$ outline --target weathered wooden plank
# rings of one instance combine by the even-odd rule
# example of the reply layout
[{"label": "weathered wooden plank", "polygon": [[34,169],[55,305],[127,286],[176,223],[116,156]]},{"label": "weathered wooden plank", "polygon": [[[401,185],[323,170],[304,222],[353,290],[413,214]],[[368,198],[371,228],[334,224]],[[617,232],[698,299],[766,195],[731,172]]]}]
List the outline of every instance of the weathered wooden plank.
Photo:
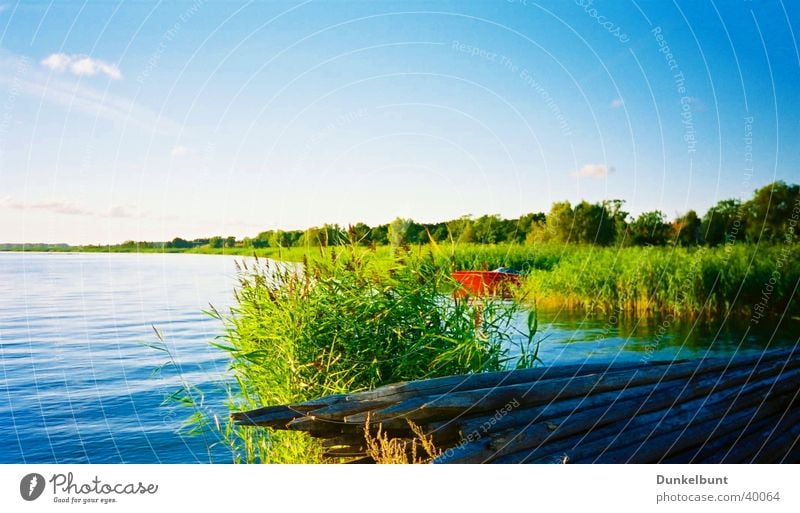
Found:
[{"label": "weathered wooden plank", "polygon": [[236,412],[231,415],[231,419],[238,424],[243,425],[270,427],[282,429],[291,421],[297,418],[305,416],[306,413],[291,406],[281,405],[279,406],[270,406],[244,412]]},{"label": "weathered wooden plank", "polygon": [[[620,438],[633,436],[633,441],[642,439],[671,410],[670,409],[658,410],[649,413],[638,409],[637,415],[631,417],[627,422],[623,420],[617,423],[597,425],[585,432],[557,440],[548,440],[543,444],[497,458],[493,463],[508,464],[531,463],[535,464],[548,463],[561,463],[572,454],[580,458],[584,456],[584,452],[590,454],[596,454],[608,447],[611,443]],[[704,395],[683,407],[690,407],[696,406],[706,400],[715,401],[714,393],[706,397]],[[680,386],[675,393],[675,407],[681,404]],[[617,407],[617,405],[612,405],[608,407]]]},{"label": "weathered wooden plank", "polygon": [[334,395],[327,396],[303,402],[290,405],[291,407],[300,411],[308,412],[312,410],[332,405],[346,400],[349,394],[336,394]]},{"label": "weathered wooden plank", "polygon": [[392,402],[384,400],[365,400],[363,401],[357,401],[341,402],[317,409],[312,410],[307,413],[307,416],[312,416],[318,419],[325,420],[330,420],[343,421],[344,417],[359,413],[387,407]]},{"label": "weathered wooden plank", "polygon": [[790,419],[786,418],[780,419],[780,412],[766,419],[773,422],[772,428],[752,429],[751,426],[764,416],[760,415],[762,409],[759,409],[751,420],[741,431],[741,437],[732,444],[721,451],[718,451],[708,462],[731,463],[752,463],[757,461],[757,456],[761,449],[766,446],[774,434],[777,435],[774,430],[779,428],[782,433],[790,426],[798,424],[798,415]]},{"label": "weathered wooden plank", "polygon": [[[789,396],[800,391],[800,361],[792,348],[734,357],[678,362],[577,365],[450,377],[396,384],[365,392],[325,397],[293,405],[271,406],[231,415],[237,423],[303,431],[321,439],[330,457],[372,461],[354,456],[364,454],[364,422],[381,423],[388,437],[402,439],[413,436],[407,420],[415,421],[446,452],[436,462],[556,462],[566,454],[572,462],[618,460],[627,455],[629,461],[695,461],[709,459],[771,461],[800,453],[796,446],[800,413],[794,406],[787,412]],[[755,408],[766,397],[770,399],[764,408]],[[482,436],[476,440],[470,435],[476,432]]]},{"label": "weathered wooden plank", "polygon": [[[591,364],[587,363],[486,373],[482,373],[452,376],[416,381],[399,383],[382,387],[369,391],[360,392],[346,396],[345,401],[384,400],[398,402],[412,397],[444,394],[452,392],[499,387],[525,383],[533,383],[545,380],[594,374],[639,368],[644,365],[640,362],[620,362],[614,363]],[[652,362],[645,365],[653,367],[665,366],[676,362]]]},{"label": "weathered wooden plank", "polygon": [[[579,413],[537,423],[484,440],[463,444],[437,459],[436,463],[475,463],[489,461],[505,455],[540,446],[557,439],[591,431],[602,425],[626,420],[630,422],[649,422],[653,417],[646,417],[637,421],[637,417],[649,412],[674,409],[676,404],[697,397],[702,403],[709,392],[716,391],[715,395],[722,397],[735,395],[740,392],[736,387],[720,390],[722,384],[716,382],[716,377],[712,376],[704,379],[700,377],[695,383],[690,380],[683,392],[677,397],[667,393],[654,394],[645,398],[634,398],[618,402],[612,406],[602,406],[585,410]],[[763,379],[760,383],[761,388],[771,386],[775,379],[770,366],[761,368],[752,375]],[[557,458],[559,454],[546,454],[542,457]],[[741,378],[742,370],[731,372]],[[749,376],[751,371],[745,370],[744,375]],[[800,371],[794,369],[795,377]]]},{"label": "weathered wooden plank", "polygon": [[800,421],[800,410],[789,407],[788,411],[780,411],[770,416],[764,416],[764,409],[753,409],[753,416],[747,424],[740,428],[733,429],[726,423],[721,423],[718,429],[709,437],[697,439],[695,445],[676,455],[663,459],[663,463],[717,463],[725,461],[739,463],[759,461],[759,454],[768,443],[782,434],[786,429]]},{"label": "weathered wooden plank", "polygon": [[[718,377],[700,377],[696,375],[688,378],[681,378],[650,384],[646,384],[561,400],[556,399],[545,404],[513,411],[493,422],[491,417],[478,416],[465,420],[461,425],[462,434],[478,432],[484,434],[501,431],[531,424],[541,421],[576,413],[588,409],[612,405],[637,398],[645,399],[655,394],[662,393],[676,397],[692,382],[696,383],[704,380],[708,382],[717,381]],[[727,387],[744,381],[750,375],[751,371],[734,370],[726,375],[730,377],[724,382]]]},{"label": "weathered wooden plank", "polygon": [[753,457],[753,462],[762,463],[781,463],[785,461],[795,463],[800,462],[800,453],[792,458],[792,452],[793,448],[800,449],[800,406],[796,397],[794,404],[783,414],[779,425],[757,450]]},{"label": "weathered wooden plank", "polygon": [[[751,433],[771,433],[780,420],[779,413],[775,415],[753,419],[743,428],[731,429],[724,423],[709,437],[695,439],[695,444],[682,451],[664,458],[659,462],[669,464],[687,464],[699,462],[702,457],[721,451],[726,451]],[[757,410],[762,413],[762,410]]]},{"label": "weathered wooden plank", "polygon": [[[342,394],[325,397],[291,405],[269,406],[244,412],[232,413],[233,420],[244,423],[253,424],[263,417],[263,422],[280,424],[297,417],[299,413],[306,413],[345,402],[358,402],[384,396],[382,400],[398,402],[408,395],[431,395],[468,390],[488,388],[559,378],[572,377],[637,368],[654,368],[663,367],[672,368],[679,363],[673,362],[657,362],[644,365],[636,363],[598,364],[584,364],[456,376],[396,384],[369,391],[346,395]],[[715,359],[699,360],[696,365],[726,363],[732,366],[741,365],[760,360],[766,361],[788,355],[788,350],[767,351],[762,355],[750,355],[728,359]],[[695,362],[680,362],[691,364]]]},{"label": "weathered wooden plank", "polygon": [[344,401],[379,400],[387,399],[396,402],[415,396],[444,394],[450,392],[505,386],[528,382],[535,382],[547,379],[553,379],[641,368],[652,368],[676,365],[686,363],[707,364],[712,365],[716,364],[745,365],[786,357],[793,349],[778,349],[769,351],[746,353],[729,358],[713,357],[689,360],[634,362],[586,363],[537,368],[452,376],[392,384],[372,390],[346,395]]},{"label": "weathered wooden plank", "polygon": [[[648,413],[644,411],[634,411],[634,415],[622,426],[614,425],[593,429],[583,436],[549,444],[505,460],[504,462],[520,462],[541,463],[558,459],[566,454],[578,459],[585,458],[587,454],[598,454],[613,441],[622,440],[633,442],[640,440],[655,426],[662,422],[665,413],[677,413],[676,408],[689,409],[725,400],[741,393],[768,390],[776,380],[800,380],[800,370],[779,376],[771,371],[779,371],[774,364],[768,367],[763,367],[751,374],[745,374],[746,379],[742,379],[741,371],[725,374],[725,381],[711,390],[700,390],[695,399],[684,405],[678,405],[685,396],[675,401],[675,405],[665,410]],[[721,433],[725,431],[725,426],[721,426]],[[796,361],[791,367],[797,369]],[[729,376],[736,376],[730,380]],[[717,379],[712,376],[708,379]]]},{"label": "weathered wooden plank", "polygon": [[449,418],[462,414],[470,414],[502,408],[511,402],[515,402],[524,407],[562,399],[657,382],[741,367],[745,365],[742,359],[734,361],[716,359],[710,362],[691,362],[654,368],[641,368],[575,377],[547,380],[533,384],[529,383],[451,393],[435,396],[416,397],[376,411],[355,414],[344,418],[346,423],[364,423],[368,414],[375,422],[400,416],[417,422],[427,422]]},{"label": "weathered wooden plank", "polygon": [[323,452],[323,457],[329,458],[350,457],[362,457],[367,456],[366,450],[359,450],[355,448],[351,447],[338,447],[328,449]]},{"label": "weathered wooden plank", "polygon": [[361,447],[363,450],[366,443],[365,437],[363,433],[359,434],[349,435],[342,435],[335,437],[322,440],[322,444],[323,448],[343,447],[347,446],[352,447]]},{"label": "weathered wooden plank", "polygon": [[[697,422],[713,418],[720,418],[734,411],[738,411],[749,405],[758,404],[775,384],[777,377],[769,376],[760,380],[734,387],[721,390],[715,390],[713,394],[699,396],[694,399],[660,411],[636,415],[623,426],[615,426],[611,429],[605,430],[603,438],[591,441],[583,440],[577,442],[571,451],[558,448],[559,452],[551,451],[545,446],[539,456],[530,462],[542,462],[566,454],[572,462],[592,462],[596,458],[620,446],[628,446],[636,444],[652,444],[651,439],[661,433],[673,431],[681,432],[691,421]],[[789,390],[793,384],[780,380],[779,390]],[[720,431],[724,431],[737,428],[727,422],[720,424]],[[800,371],[795,371],[790,378],[797,379],[800,375]]]},{"label": "weathered wooden plank", "polygon": [[[637,443],[606,451],[587,462],[598,463],[641,463],[656,462],[666,456],[677,453],[694,443],[699,438],[708,438],[719,428],[720,422],[725,422],[730,429],[738,429],[746,425],[753,415],[753,410],[743,407],[759,403],[764,398],[763,394],[753,399],[752,395],[744,396],[739,402],[746,403],[739,407],[732,409],[735,413],[729,413],[727,409],[720,409],[713,407],[707,408],[707,413],[701,421],[690,422],[684,430],[673,429],[656,430],[657,434],[647,439],[646,443]],[[791,398],[786,396],[775,396],[769,394],[768,399],[760,406],[765,410],[762,414],[767,415],[773,414],[785,408]]]},{"label": "weathered wooden plank", "polygon": [[708,365],[719,366],[719,364],[735,366],[756,364],[757,362],[785,358],[794,349],[786,348],[760,352],[745,353],[728,358],[720,357],[713,357],[689,360],[634,362],[589,363],[475,374],[453,376],[401,383],[385,386],[374,390],[348,395],[346,400],[351,401],[387,399],[397,402],[407,399],[406,392],[410,397],[425,395],[431,396],[453,392],[497,387],[545,380],[580,376],[633,369],[667,367],[683,364]]},{"label": "weathered wooden plank", "polygon": [[363,431],[363,426],[353,425],[346,425],[340,422],[336,421],[317,419],[313,417],[302,417],[292,421],[287,424],[285,429],[305,432],[312,436],[322,438],[331,438],[343,435],[355,434]]}]

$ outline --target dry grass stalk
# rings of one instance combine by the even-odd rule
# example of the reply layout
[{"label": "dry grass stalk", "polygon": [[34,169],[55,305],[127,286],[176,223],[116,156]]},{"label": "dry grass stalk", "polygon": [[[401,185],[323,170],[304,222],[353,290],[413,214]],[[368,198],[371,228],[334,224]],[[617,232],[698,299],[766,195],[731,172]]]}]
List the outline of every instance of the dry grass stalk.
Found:
[{"label": "dry grass stalk", "polygon": [[408,423],[414,435],[414,438],[391,438],[382,428],[382,424],[378,423],[375,437],[371,433],[369,416],[365,424],[365,436],[368,454],[377,464],[421,464],[428,463],[442,453],[434,446],[432,437],[425,434],[421,427],[410,421]]}]

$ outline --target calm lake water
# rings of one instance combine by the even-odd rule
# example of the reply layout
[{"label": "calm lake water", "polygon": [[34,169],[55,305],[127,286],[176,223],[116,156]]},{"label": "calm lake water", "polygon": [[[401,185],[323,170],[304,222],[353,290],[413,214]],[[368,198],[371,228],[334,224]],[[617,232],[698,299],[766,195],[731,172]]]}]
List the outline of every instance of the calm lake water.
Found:
[{"label": "calm lake water", "polygon": [[[220,333],[220,323],[203,313],[210,303],[222,311],[232,305],[235,282],[235,258],[203,255],[39,253],[0,253],[0,436],[0,463],[152,463],[229,462],[224,448],[208,449],[209,439],[179,436],[178,429],[189,412],[185,409],[162,406],[165,397],[179,388],[181,378],[205,391],[204,408],[212,414],[227,415],[219,385],[226,381],[227,358],[207,343]],[[547,365],[587,361],[667,359],[754,350],[770,345],[795,344],[800,331],[796,325],[748,332],[744,325],[712,325],[585,316],[574,312],[541,312],[540,336],[545,338],[539,355]],[[152,326],[160,329],[178,366],[156,371],[168,360],[165,353],[146,346],[157,342]]]},{"label": "calm lake water", "polygon": [[[209,462],[209,453],[202,438],[177,436],[176,432],[187,412],[161,406],[162,400],[180,386],[179,373],[169,368],[156,372],[169,358],[165,353],[145,346],[158,342],[152,326],[161,330],[185,380],[212,390],[211,384],[222,379],[228,361],[207,343],[219,333],[219,323],[202,312],[212,303],[221,309],[232,304],[235,272],[234,258],[206,255],[38,253],[0,253],[0,426],[0,462],[58,463],[79,462],[104,463]],[[218,392],[205,398],[211,406],[223,400]],[[218,451],[213,460],[225,461],[225,453]]]}]

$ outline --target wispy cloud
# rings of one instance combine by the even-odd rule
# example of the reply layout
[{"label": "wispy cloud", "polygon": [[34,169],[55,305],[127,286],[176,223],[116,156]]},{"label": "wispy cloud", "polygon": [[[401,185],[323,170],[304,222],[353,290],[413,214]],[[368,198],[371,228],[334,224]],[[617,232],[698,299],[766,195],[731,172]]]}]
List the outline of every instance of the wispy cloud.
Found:
[{"label": "wispy cloud", "polygon": [[99,59],[93,59],[85,55],[71,55],[63,53],[55,53],[50,55],[41,61],[41,65],[53,71],[60,72],[69,72],[78,76],[93,76],[99,74],[105,75],[112,79],[117,80],[122,78],[121,72],[117,65],[109,63]]},{"label": "wispy cloud", "polygon": [[176,145],[178,146],[173,147],[171,151],[171,156],[179,158],[189,156],[191,153],[191,149],[185,146],[181,145]]},{"label": "wispy cloud", "polygon": [[21,202],[16,200],[9,196],[0,197],[0,209],[4,209],[26,211],[44,211],[52,214],[63,215],[108,218],[129,218],[142,217],[134,206],[128,205],[122,205],[114,206],[106,211],[97,211],[85,208],[68,201],[62,200],[54,200],[35,202]]},{"label": "wispy cloud", "polygon": [[0,48],[0,69],[8,70],[23,69],[21,73],[0,73],[0,89],[14,90],[16,94],[21,94],[63,108],[114,122],[122,125],[127,124],[164,135],[174,135],[181,131],[181,125],[124,97],[92,88],[73,79],[56,77],[36,67],[22,67],[18,65],[28,59]]},{"label": "wispy cloud", "polygon": [[624,100],[620,98],[614,98],[610,103],[610,108],[614,109],[622,107],[624,104]]},{"label": "wispy cloud", "polygon": [[604,178],[614,171],[614,168],[603,164],[585,164],[576,172],[572,173],[574,176],[592,178]]},{"label": "wispy cloud", "polygon": [[31,202],[27,203],[19,202],[7,196],[0,199],[0,207],[15,210],[39,210],[57,214],[66,215],[89,216],[95,215],[95,213],[89,210],[81,208],[69,202],[60,201]]}]

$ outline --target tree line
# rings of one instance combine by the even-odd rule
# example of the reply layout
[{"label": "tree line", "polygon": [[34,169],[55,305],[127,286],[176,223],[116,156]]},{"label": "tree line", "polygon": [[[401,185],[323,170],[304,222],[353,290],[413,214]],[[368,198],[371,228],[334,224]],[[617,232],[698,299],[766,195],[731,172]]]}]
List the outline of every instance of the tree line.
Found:
[{"label": "tree line", "polygon": [[367,246],[391,245],[397,247],[447,241],[485,244],[508,243],[579,243],[603,245],[657,245],[676,244],[686,246],[703,245],[712,246],[743,241],[769,243],[779,243],[792,236],[800,211],[800,185],[778,181],[758,189],[748,201],[733,199],[721,200],[701,217],[693,209],[671,220],[660,210],[649,211],[634,217],[624,210],[624,200],[608,200],[596,203],[583,201],[574,205],[567,201],[554,203],[548,213],[530,213],[515,219],[504,219],[498,215],[468,216],[437,223],[418,223],[410,219],[397,218],[390,223],[371,227],[361,222],[345,227],[329,224],[304,230],[268,230],[239,241],[234,237],[213,237],[188,241],[177,237],[163,246],[171,248],[186,248],[205,246],[214,248],[233,247],[259,248],[276,247],[330,246],[348,244]]}]

